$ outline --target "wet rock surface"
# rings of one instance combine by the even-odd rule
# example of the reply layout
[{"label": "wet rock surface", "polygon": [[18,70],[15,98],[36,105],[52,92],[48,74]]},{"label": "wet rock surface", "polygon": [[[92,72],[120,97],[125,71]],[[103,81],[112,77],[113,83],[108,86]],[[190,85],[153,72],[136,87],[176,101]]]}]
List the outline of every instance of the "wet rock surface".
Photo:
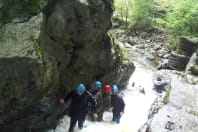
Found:
[{"label": "wet rock surface", "polygon": [[185,132],[190,131],[195,132],[198,130],[197,123],[198,119],[197,116],[191,115],[193,114],[186,113],[183,109],[179,109],[175,107],[169,106],[171,105],[167,105],[160,109],[159,114],[155,115],[147,131],[150,132],[164,132],[171,131],[178,132],[176,131]]},{"label": "wet rock surface", "polygon": [[[151,32],[149,38],[147,33],[140,33],[135,35],[127,33],[124,28],[121,28],[116,31],[116,28],[112,30],[116,32],[116,33],[121,45],[125,48],[130,58],[131,54],[135,54],[137,53],[141,54],[143,59],[147,60],[146,64],[156,66],[156,73],[159,72],[163,75],[168,79],[167,83],[160,81],[159,83],[156,75],[154,82],[154,87],[158,95],[157,99],[153,102],[148,115],[148,120],[137,132],[165,132],[169,131],[180,132],[190,132],[188,131],[197,132],[198,130],[198,125],[197,121],[198,119],[197,115],[198,91],[198,77],[191,74],[190,70],[184,71],[176,71],[179,69],[185,69],[186,65],[195,65],[196,59],[196,53],[194,53],[194,58],[189,59],[191,54],[197,50],[189,50],[189,54],[184,56],[180,54],[172,56],[169,47],[168,49],[168,44],[162,36],[166,36],[165,32],[160,32],[160,34],[154,34],[157,32]],[[177,64],[171,60],[171,67],[169,62],[170,57],[173,56],[174,60],[179,56],[179,58],[175,60],[179,62]],[[180,45],[180,49],[187,49],[182,47],[186,47]],[[180,43],[183,45],[183,38]],[[159,84],[164,84],[165,86]]]},{"label": "wet rock surface", "polygon": [[168,100],[167,104],[164,104],[159,110],[157,114],[153,115],[149,124],[147,124],[147,130],[148,132],[152,132],[165,131],[163,132],[170,131],[179,131],[183,132],[190,131],[195,132],[198,130],[197,123],[198,118],[197,116],[198,108],[197,110],[198,97],[197,92],[198,88],[196,85],[192,85],[185,82],[183,82],[173,75],[172,79],[171,80],[171,89],[169,95],[170,96],[165,96],[164,99],[168,99]]}]

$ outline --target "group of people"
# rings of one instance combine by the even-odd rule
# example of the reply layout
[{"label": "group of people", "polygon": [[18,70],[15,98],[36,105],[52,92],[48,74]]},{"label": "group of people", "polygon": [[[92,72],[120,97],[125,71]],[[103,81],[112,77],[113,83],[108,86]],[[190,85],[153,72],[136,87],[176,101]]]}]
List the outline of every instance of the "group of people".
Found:
[{"label": "group of people", "polygon": [[90,89],[86,89],[85,85],[81,83],[74,90],[69,93],[63,98],[60,99],[60,104],[64,104],[64,102],[71,100],[70,106],[70,110],[69,114],[70,118],[70,123],[69,132],[73,132],[75,126],[78,120],[78,128],[81,129],[83,128],[83,123],[84,123],[87,116],[92,120],[97,121],[102,121],[102,118],[104,111],[111,107],[112,107],[113,116],[112,121],[117,122],[115,123],[120,123],[120,119],[121,117],[124,113],[125,103],[122,97],[118,94],[119,90],[119,89],[116,84],[111,86],[107,84],[102,86],[102,83],[99,81],[95,81]]}]

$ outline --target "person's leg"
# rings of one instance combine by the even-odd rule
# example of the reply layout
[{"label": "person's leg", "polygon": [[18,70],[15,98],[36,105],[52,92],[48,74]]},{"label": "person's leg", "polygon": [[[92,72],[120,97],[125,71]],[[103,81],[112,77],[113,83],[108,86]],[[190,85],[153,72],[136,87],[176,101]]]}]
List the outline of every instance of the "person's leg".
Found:
[{"label": "person's leg", "polygon": [[75,130],[73,130],[76,124],[77,120],[76,118],[72,117],[70,119],[70,123],[69,132],[73,132]]},{"label": "person's leg", "polygon": [[85,121],[85,119],[79,119],[78,122],[78,128],[81,129],[83,128],[83,125]]},{"label": "person's leg", "polygon": [[99,112],[98,113],[98,117],[97,121],[102,121],[103,119],[103,113],[105,112],[101,111]]},{"label": "person's leg", "polygon": [[113,116],[112,121],[116,121],[116,116],[113,112]]},{"label": "person's leg", "polygon": [[116,121],[119,125],[120,121],[121,116],[120,115],[116,115]]}]

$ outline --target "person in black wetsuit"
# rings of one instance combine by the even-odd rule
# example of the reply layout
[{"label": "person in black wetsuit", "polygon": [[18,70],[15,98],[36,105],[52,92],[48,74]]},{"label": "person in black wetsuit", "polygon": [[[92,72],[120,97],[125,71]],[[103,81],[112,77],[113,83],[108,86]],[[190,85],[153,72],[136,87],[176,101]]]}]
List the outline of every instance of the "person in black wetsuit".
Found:
[{"label": "person in black wetsuit", "polygon": [[70,110],[69,114],[70,118],[70,123],[69,132],[73,132],[74,130],[74,128],[78,120],[78,128],[81,129],[83,128],[83,124],[86,118],[88,111],[89,107],[88,106],[89,102],[91,105],[91,107],[90,107],[94,117],[97,118],[97,115],[96,110],[97,112],[96,103],[97,105],[96,100],[90,92],[86,90],[85,85],[83,84],[79,84],[76,88],[76,89],[67,94],[64,98],[60,99],[60,103],[63,104],[63,103],[69,101],[67,100],[71,100],[70,106]]},{"label": "person in black wetsuit", "polygon": [[115,85],[113,85],[112,88],[111,103],[111,104],[113,108],[113,117],[112,121],[115,121],[116,123],[120,123],[120,119],[121,117],[124,113],[125,103],[123,99],[118,93],[118,87]]}]

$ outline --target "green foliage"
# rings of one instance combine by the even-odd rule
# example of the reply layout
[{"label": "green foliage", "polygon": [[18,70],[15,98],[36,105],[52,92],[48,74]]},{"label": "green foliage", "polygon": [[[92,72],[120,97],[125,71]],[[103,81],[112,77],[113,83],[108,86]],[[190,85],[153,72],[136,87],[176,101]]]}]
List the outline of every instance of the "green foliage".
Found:
[{"label": "green foliage", "polygon": [[108,32],[108,34],[110,38],[113,45],[112,46],[115,51],[114,55],[116,55],[116,57],[112,58],[117,61],[117,63],[121,64],[125,63],[124,62],[125,51],[124,48],[121,48],[118,43],[119,43],[115,36],[116,35],[110,32]]},{"label": "green foliage", "polygon": [[153,3],[153,1],[151,0],[133,0],[133,8],[132,13],[130,18],[132,22],[131,24],[131,28],[134,29],[148,29],[152,26],[152,22],[150,17],[150,13]]},{"label": "green foliage", "polygon": [[197,35],[198,33],[198,4],[197,0],[181,0],[176,4],[174,4],[173,9],[173,11],[168,13],[167,16],[167,27],[171,32],[171,33],[179,35]]},{"label": "green foliage", "polygon": [[33,44],[35,51],[35,53],[39,60],[41,60],[42,64],[43,71],[46,71],[46,63],[44,59],[42,50],[38,41],[39,40],[34,39],[30,39],[33,41],[34,45]]},{"label": "green foliage", "polygon": [[175,35],[168,35],[167,38],[169,42],[169,45],[172,50],[176,50],[177,45],[179,42],[179,37]]},{"label": "green foliage", "polygon": [[123,20],[127,22],[130,22],[130,28],[132,29],[139,30],[150,28],[152,26],[152,22],[150,18],[150,13],[153,3],[153,1],[151,0],[115,0],[115,10],[114,14],[115,14]]},{"label": "green foliage", "polygon": [[38,40],[33,39],[34,47],[36,55],[40,60],[42,57],[41,48],[38,42],[36,41]]},{"label": "green foliage", "polygon": [[168,29],[169,33],[168,39],[170,43],[170,47],[173,49],[176,49],[176,45],[180,36],[197,36],[198,32],[198,4],[197,0],[159,0],[155,1],[155,7],[152,11],[152,20],[158,27],[162,27]]},{"label": "green foliage", "polygon": [[115,8],[116,6],[115,10],[115,14],[119,16],[117,17],[119,17],[124,21],[128,21],[129,18],[131,14],[132,8],[132,1],[130,0],[115,0]]},{"label": "green foliage", "polygon": [[156,18],[155,21],[156,24],[161,27],[165,27],[166,25],[166,20],[165,20],[161,18]]},{"label": "green foliage", "polygon": [[167,13],[173,10],[173,5],[177,4],[178,0],[158,0],[154,2],[154,5],[152,11],[152,17],[155,19],[163,19],[161,20],[166,21],[166,17]]}]

